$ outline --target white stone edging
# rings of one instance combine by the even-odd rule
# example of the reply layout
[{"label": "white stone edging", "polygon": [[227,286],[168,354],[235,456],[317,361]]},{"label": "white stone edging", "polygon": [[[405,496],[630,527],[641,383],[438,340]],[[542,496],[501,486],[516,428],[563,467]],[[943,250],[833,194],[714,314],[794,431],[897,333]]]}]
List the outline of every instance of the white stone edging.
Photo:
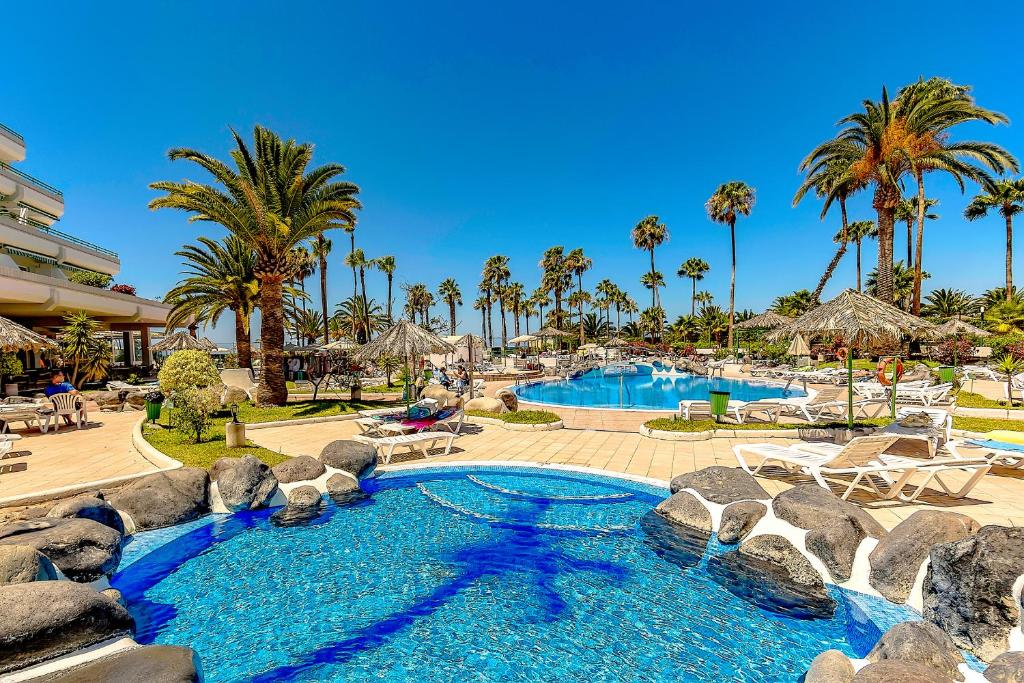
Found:
[{"label": "white stone edging", "polygon": [[668,441],[702,441],[717,438],[784,438],[791,439],[800,437],[800,429],[754,430],[735,430],[726,428],[693,432],[658,430],[650,428],[645,425],[641,425],[640,430],[641,434],[650,438]]}]

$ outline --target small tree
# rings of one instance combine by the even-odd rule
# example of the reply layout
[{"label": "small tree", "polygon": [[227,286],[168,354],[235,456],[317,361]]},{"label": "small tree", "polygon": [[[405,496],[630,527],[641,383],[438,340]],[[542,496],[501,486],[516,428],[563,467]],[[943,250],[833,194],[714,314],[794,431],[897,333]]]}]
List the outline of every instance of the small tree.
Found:
[{"label": "small tree", "polygon": [[7,377],[9,378],[21,374],[24,370],[23,364],[14,352],[0,352],[0,387],[2,387],[4,378]]},{"label": "small tree", "polygon": [[401,359],[391,356],[386,356],[379,358],[376,364],[379,370],[384,371],[386,379],[386,384],[389,388],[393,386],[392,375],[401,368],[403,367],[403,363]]},{"label": "small tree", "polygon": [[[163,393],[179,392],[197,388],[216,386],[221,384],[220,376],[209,354],[203,351],[195,350],[181,350],[175,352],[168,358],[159,372],[158,379]],[[178,405],[176,396],[174,405]]]},{"label": "small tree", "polygon": [[200,443],[204,434],[212,424],[212,416],[220,407],[220,392],[212,387],[193,387],[180,390],[174,394],[174,409],[171,414],[172,423],[176,428],[193,436],[193,443]]},{"label": "small tree", "polygon": [[1013,405],[1013,377],[1024,368],[1024,362],[1018,360],[1009,354],[1001,357],[997,363],[995,369],[998,372],[1006,375],[1006,383],[1007,397],[1011,406]]},{"label": "small tree", "polygon": [[100,328],[99,322],[89,317],[86,312],[80,311],[64,315],[65,325],[59,333],[61,355],[64,362],[71,366],[70,382],[77,387],[78,380],[87,381],[99,380],[106,376],[109,367],[113,359],[113,350],[108,342],[96,336]]}]

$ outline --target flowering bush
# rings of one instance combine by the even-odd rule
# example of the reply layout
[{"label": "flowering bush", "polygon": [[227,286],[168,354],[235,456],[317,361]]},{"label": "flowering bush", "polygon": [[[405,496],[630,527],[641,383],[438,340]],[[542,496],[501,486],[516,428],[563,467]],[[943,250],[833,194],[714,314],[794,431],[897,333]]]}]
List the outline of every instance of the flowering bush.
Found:
[{"label": "flowering bush", "polygon": [[209,354],[198,350],[181,350],[173,353],[167,360],[159,372],[158,379],[161,389],[165,393],[176,392],[196,388],[215,386],[219,386],[221,382],[218,372]]},{"label": "flowering bush", "polygon": [[135,296],[136,294],[136,289],[134,286],[127,284],[116,284],[111,287],[111,291],[130,295]]},{"label": "flowering bush", "polygon": [[193,387],[180,390],[174,394],[174,408],[171,414],[172,424],[177,428],[194,436],[194,443],[200,443],[204,434],[212,424],[212,416],[220,407],[220,392],[212,387]]},{"label": "flowering bush", "polygon": [[973,344],[967,339],[960,338],[958,339],[950,339],[942,342],[935,347],[933,354],[936,360],[948,365],[953,363],[955,360],[960,363],[968,362],[973,356]]}]

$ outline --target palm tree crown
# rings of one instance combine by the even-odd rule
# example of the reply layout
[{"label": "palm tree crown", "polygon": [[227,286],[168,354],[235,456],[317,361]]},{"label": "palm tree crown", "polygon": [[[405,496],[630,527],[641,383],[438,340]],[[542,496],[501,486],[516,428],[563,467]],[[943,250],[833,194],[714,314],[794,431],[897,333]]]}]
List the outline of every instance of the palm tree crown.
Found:
[{"label": "palm tree crown", "polygon": [[990,184],[988,191],[976,195],[967,206],[964,213],[966,219],[972,221],[986,216],[991,209],[997,210],[1004,219],[1006,232],[1005,265],[1005,291],[1009,302],[1014,290],[1012,273],[1013,217],[1024,211],[1024,179],[1010,180],[1000,179]]},{"label": "palm tree crown", "polygon": [[743,182],[737,181],[730,181],[719,186],[714,193],[707,201],[705,206],[708,216],[713,222],[728,225],[730,229],[732,263],[730,293],[729,326],[728,331],[728,344],[731,349],[733,342],[733,327],[735,316],[735,290],[736,256],[735,224],[738,216],[749,216],[755,203],[755,190]]}]

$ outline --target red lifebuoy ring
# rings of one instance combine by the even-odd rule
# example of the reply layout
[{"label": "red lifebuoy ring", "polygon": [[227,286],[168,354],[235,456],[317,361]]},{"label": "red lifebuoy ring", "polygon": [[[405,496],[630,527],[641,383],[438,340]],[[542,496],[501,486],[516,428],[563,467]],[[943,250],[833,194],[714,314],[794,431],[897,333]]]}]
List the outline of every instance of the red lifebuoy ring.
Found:
[{"label": "red lifebuoy ring", "polygon": [[886,376],[886,370],[891,363],[895,362],[895,377],[897,382],[903,377],[904,371],[902,361],[898,358],[881,358],[877,366],[876,379],[884,386],[892,386],[892,380]]},{"label": "red lifebuoy ring", "polygon": [[848,357],[848,350],[844,347],[840,347],[836,352],[837,359],[841,363],[845,363]]}]

